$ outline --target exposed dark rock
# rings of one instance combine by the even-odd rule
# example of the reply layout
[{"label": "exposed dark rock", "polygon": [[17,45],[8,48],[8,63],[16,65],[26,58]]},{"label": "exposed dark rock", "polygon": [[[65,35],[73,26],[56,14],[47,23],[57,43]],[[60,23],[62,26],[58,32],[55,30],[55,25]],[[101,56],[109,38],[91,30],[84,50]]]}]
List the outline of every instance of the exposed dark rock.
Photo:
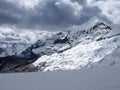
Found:
[{"label": "exposed dark rock", "polygon": [[[27,57],[23,57],[12,55],[14,56],[0,57],[0,70],[1,74],[2,72],[20,72],[24,71],[24,69],[20,69],[34,62],[38,57],[37,56],[33,56],[28,58],[29,57],[25,58]],[[19,71],[17,71],[17,70],[18,70]]]},{"label": "exposed dark rock", "polygon": [[56,39],[54,42],[54,44],[58,44],[58,43],[62,44],[63,43],[67,43],[68,42],[68,38],[66,37],[63,39]]}]

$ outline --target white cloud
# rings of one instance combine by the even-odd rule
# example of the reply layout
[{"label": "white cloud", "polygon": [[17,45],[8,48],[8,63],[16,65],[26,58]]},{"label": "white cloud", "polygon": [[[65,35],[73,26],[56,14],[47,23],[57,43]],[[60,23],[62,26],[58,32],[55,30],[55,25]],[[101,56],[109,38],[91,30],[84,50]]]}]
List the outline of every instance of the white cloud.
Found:
[{"label": "white cloud", "polygon": [[72,15],[79,18],[81,15],[83,8],[83,6],[77,2],[76,1],[66,0],[58,0],[55,4],[56,6],[62,9],[66,8],[70,8],[68,9],[74,14]]},{"label": "white cloud", "polygon": [[120,0],[113,0],[115,1],[111,0],[108,0],[104,2],[103,0],[103,2],[99,2],[98,5],[98,6],[102,11],[103,16],[104,15],[109,19],[115,24],[119,24],[120,22]]},{"label": "white cloud", "polygon": [[17,4],[17,6],[19,6],[21,8],[29,9],[33,9],[39,2],[41,0],[6,0],[6,1]]},{"label": "white cloud", "polygon": [[98,0],[100,1],[94,0],[87,0],[87,5],[90,6],[94,6],[92,7],[96,6],[97,7],[101,10],[101,14],[105,16],[111,21],[115,24],[120,24],[120,9],[119,11],[120,7],[120,0]]},{"label": "white cloud", "polygon": [[93,6],[93,5],[96,0],[86,0],[87,5]]}]

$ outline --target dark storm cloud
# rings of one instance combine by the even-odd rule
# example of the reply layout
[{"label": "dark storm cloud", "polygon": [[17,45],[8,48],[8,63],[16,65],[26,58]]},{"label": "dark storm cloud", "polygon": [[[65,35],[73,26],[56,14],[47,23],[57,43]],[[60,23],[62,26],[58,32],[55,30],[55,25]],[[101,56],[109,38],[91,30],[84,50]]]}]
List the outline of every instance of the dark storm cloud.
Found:
[{"label": "dark storm cloud", "polygon": [[3,24],[11,24],[9,25],[13,24],[13,25],[21,21],[20,20],[18,17],[20,17],[20,15],[22,12],[22,10],[21,10],[15,6],[15,5],[4,0],[0,0],[0,22],[1,26]]},{"label": "dark storm cloud", "polygon": [[[35,10],[34,15],[33,12],[28,14],[31,15],[27,18],[27,22],[28,21],[30,26],[27,25],[28,27],[32,26],[30,27],[35,27],[46,28],[44,29],[54,27],[54,29],[57,28],[58,30],[58,27],[64,29],[62,28],[69,27],[71,25],[79,25],[85,22],[91,18],[91,17],[98,16],[100,14],[100,10],[96,7],[97,8],[91,7],[85,7],[86,2],[84,1],[86,0],[66,0],[66,2],[62,2],[65,0],[44,0],[42,1],[36,6],[34,10]],[[94,11],[94,15],[93,13]],[[25,25],[27,24],[23,24]]]},{"label": "dark storm cloud", "polygon": [[[26,22],[30,24],[26,26],[41,27],[43,28],[48,27],[65,27],[70,25],[77,24],[79,23],[80,17],[79,15],[81,14],[82,10],[78,10],[77,12],[77,8],[78,8],[82,9],[82,5],[78,5],[80,4],[77,2],[76,3],[70,2],[61,2],[60,0],[56,1],[58,0],[44,0],[46,1],[42,1],[35,7],[33,12],[29,12],[29,16],[28,16],[26,21],[28,21]],[[78,15],[75,15],[74,12],[78,13]],[[76,5],[79,7],[74,6]]]},{"label": "dark storm cloud", "polygon": [[[109,18],[109,14],[105,13],[108,12],[104,10],[104,7],[108,4],[106,3],[110,3],[111,0],[103,1],[104,0],[99,1],[93,0],[39,0],[39,4],[38,2],[37,5],[33,6],[35,7],[31,9],[27,9],[24,7],[19,7],[21,6],[17,3],[12,2],[14,3],[8,2],[11,0],[5,1],[7,0],[0,0],[0,25],[12,25],[17,27],[15,28],[34,29],[34,28],[41,29],[49,29],[53,30],[57,28],[57,29],[61,29],[61,30],[70,26],[71,25],[79,25],[85,22],[91,18],[95,16],[102,16],[102,14],[106,14]],[[100,4],[101,3],[102,3],[105,2],[105,3],[102,8]],[[107,19],[104,15],[103,17],[107,20]],[[18,0],[19,3],[22,0]],[[27,3],[28,0],[25,2]],[[116,19],[117,21],[119,20],[117,19]],[[115,8],[110,8],[113,9]],[[117,6],[117,3],[116,4]],[[111,20],[112,22],[112,19]]]}]

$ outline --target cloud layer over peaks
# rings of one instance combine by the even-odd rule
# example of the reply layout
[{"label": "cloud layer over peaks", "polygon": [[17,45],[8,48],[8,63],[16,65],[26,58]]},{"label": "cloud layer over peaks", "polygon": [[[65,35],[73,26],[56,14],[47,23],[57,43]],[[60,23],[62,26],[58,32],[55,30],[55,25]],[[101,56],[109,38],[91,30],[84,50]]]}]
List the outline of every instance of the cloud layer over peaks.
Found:
[{"label": "cloud layer over peaks", "polygon": [[0,0],[0,25],[2,25],[15,26],[16,28],[31,29],[41,29],[54,30],[59,29],[64,30],[64,28],[66,28],[72,25],[79,25],[85,22],[91,18],[95,16],[102,17],[110,21],[115,24],[119,24],[120,22],[120,10],[119,12],[120,4],[120,0],[80,0]]}]

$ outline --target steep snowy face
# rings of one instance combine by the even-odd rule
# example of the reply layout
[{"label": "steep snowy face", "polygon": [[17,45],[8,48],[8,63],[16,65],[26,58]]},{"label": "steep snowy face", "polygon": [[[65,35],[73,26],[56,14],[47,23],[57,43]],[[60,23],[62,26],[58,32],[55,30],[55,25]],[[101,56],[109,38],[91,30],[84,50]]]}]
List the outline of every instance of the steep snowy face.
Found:
[{"label": "steep snowy face", "polygon": [[4,27],[0,27],[0,49],[1,47],[0,52],[0,57],[4,57],[8,56],[15,55],[19,54],[27,48],[32,44],[34,43],[39,39],[44,39],[46,37],[50,36],[55,32],[51,33],[47,31],[33,31],[35,32],[29,31],[17,31],[13,29],[15,28]]},{"label": "steep snowy face", "polygon": [[[99,64],[102,64],[104,58],[108,55],[112,54],[120,45],[120,33],[114,33],[115,29],[110,26],[106,23],[97,18],[94,18],[88,22],[84,24],[78,28],[71,31],[69,31],[67,36],[68,42],[71,48],[70,48],[67,50],[60,53],[55,53],[51,55],[45,55],[41,57],[35,62],[32,64],[35,66],[37,66],[40,71],[46,71],[63,70],[69,70],[85,68],[91,68],[94,66],[99,66]],[[110,62],[106,65],[111,65],[111,62]]]}]

